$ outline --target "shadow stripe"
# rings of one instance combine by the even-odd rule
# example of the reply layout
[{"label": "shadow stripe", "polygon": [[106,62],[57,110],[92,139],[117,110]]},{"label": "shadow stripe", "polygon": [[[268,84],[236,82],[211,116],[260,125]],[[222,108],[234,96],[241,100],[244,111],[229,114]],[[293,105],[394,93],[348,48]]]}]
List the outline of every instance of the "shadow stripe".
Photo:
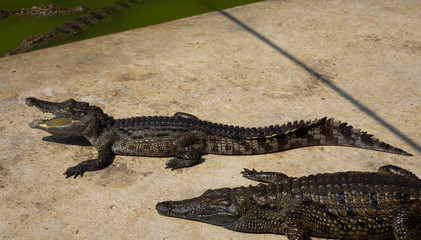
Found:
[{"label": "shadow stripe", "polygon": [[219,13],[226,17],[246,30],[256,37],[299,66],[305,70],[311,75],[315,77],[321,81],[333,90],[338,94],[353,104],[359,109],[375,120],[390,131],[416,150],[417,152],[421,153],[421,146],[412,140],[392,125],[382,118],[372,110],[368,107],[361,103],[345,91],[337,86],[333,83],[311,68],[289,53],[285,50],[278,46],[267,38],[233,16],[223,10],[220,10]]}]

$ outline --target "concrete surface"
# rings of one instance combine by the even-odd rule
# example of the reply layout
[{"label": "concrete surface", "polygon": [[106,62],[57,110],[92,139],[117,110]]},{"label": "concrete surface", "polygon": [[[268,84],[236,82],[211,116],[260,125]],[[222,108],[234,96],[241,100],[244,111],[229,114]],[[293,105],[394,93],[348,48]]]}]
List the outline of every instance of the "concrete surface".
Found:
[{"label": "concrete surface", "polygon": [[[239,173],[244,167],[282,172],[294,176],[323,172],[355,170],[374,171],[383,164],[397,164],[421,176],[421,126],[419,122],[421,114],[421,7],[418,0],[387,1],[267,1],[121,33],[0,59],[0,239],[287,239],[282,236],[235,233],[213,225],[160,216],[154,208],[158,201],[190,198],[202,194],[206,189],[256,184],[241,177]],[[168,158],[154,158],[118,156],[110,167],[102,171],[86,173],[84,178],[66,179],[62,175],[66,168],[96,156],[94,147],[65,144],[41,140],[49,134],[26,127],[33,119],[51,116],[25,106],[24,99],[29,96],[56,101],[73,98],[97,105],[116,118],[146,115],[171,115],[178,111],[188,112],[207,120],[245,126],[262,126],[296,120],[328,116],[342,120],[371,133],[382,140],[413,153],[413,158],[360,149],[337,147],[310,147],[261,156],[228,156],[206,155],[204,164],[174,172],[164,168]]]}]

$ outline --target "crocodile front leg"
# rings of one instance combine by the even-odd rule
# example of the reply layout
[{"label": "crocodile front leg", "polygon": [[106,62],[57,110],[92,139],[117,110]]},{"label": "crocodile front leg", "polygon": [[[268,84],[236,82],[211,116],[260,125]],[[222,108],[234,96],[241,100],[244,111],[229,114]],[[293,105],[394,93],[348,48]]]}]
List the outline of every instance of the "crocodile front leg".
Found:
[{"label": "crocodile front leg", "polygon": [[98,157],[99,158],[90,160],[84,161],[73,167],[68,168],[66,171],[63,175],[66,175],[66,179],[72,176],[76,177],[79,176],[83,177],[84,172],[87,171],[94,171],[102,169],[108,167],[113,161],[114,155],[112,152],[111,147],[107,145],[107,146],[103,147],[98,150]]},{"label": "crocodile front leg", "polygon": [[200,163],[201,156],[205,149],[205,143],[206,139],[203,133],[195,131],[183,134],[182,134],[174,139],[172,143],[175,151],[175,157],[169,160],[166,164],[166,168],[170,168],[173,170],[181,168],[190,167],[196,165]]},{"label": "crocodile front leg", "polygon": [[403,208],[397,213],[393,221],[393,227],[394,235],[397,240],[406,240],[419,239],[420,230],[416,227],[421,221],[421,207],[412,205],[411,206]]},{"label": "crocodile front leg", "polygon": [[311,240],[311,239],[304,228],[303,228],[301,223],[300,220],[301,216],[295,212],[297,212],[297,210],[295,210],[287,213],[285,222],[283,223],[281,227],[284,228],[285,235],[286,235],[289,240]]}]

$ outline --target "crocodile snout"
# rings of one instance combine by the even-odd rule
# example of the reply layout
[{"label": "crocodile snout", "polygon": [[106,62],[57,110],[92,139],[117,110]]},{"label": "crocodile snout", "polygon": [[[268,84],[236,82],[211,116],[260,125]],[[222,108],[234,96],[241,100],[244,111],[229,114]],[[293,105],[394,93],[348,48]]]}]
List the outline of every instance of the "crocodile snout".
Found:
[{"label": "crocodile snout", "polygon": [[156,205],[156,210],[157,210],[159,214],[165,215],[165,214],[170,212],[173,209],[172,205],[170,201],[166,201],[168,202],[161,202]]},{"label": "crocodile snout", "polygon": [[37,99],[32,97],[29,97],[25,99],[25,103],[29,106],[34,106],[36,103]]}]

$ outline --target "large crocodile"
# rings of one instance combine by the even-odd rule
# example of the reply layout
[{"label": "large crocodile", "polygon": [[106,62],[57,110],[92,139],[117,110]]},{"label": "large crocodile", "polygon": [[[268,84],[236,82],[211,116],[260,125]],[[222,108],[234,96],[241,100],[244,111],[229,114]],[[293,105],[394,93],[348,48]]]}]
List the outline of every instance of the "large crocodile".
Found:
[{"label": "large crocodile", "polygon": [[40,34],[32,35],[27,38],[23,40],[22,44],[16,48],[6,54],[6,56],[17,54],[29,51],[34,49],[39,48],[48,44],[54,40],[60,38],[70,37],[79,34],[84,30],[92,26],[102,20],[111,18],[112,14],[126,8],[131,5],[142,0],[125,0],[123,1],[119,1],[112,5],[96,10],[90,11],[83,15],[79,17],[60,26],[52,31],[45,33]]},{"label": "large crocodile", "polygon": [[193,166],[200,163],[201,155],[206,154],[245,155],[270,153],[300,147],[324,145],[351,146],[410,156],[411,154],[382,142],[368,134],[338,121],[326,118],[310,121],[303,121],[274,126],[254,128],[235,127],[203,121],[192,115],[184,113],[177,113],[173,116],[169,117],[156,116],[152,117],[135,117],[115,120],[106,114],[98,106],[91,106],[85,102],[78,102],[72,99],[60,103],[44,101],[34,98],[26,98],[26,105],[35,106],[42,111],[54,114],[56,117],[49,120],[37,120],[28,125],[32,128],[37,128],[59,136],[67,136],[73,134],[84,136],[90,143],[98,149],[98,159],[84,161],[73,167],[68,168],[65,173],[66,177],[83,175],[84,171],[93,171],[105,168],[111,164],[113,155],[152,156],[156,157],[175,156],[167,162],[167,168],[175,169]]},{"label": "large crocodile", "polygon": [[283,234],[292,240],[310,240],[312,236],[316,237],[346,239],[388,239],[411,240],[420,239],[421,227],[421,180],[411,172],[392,165],[380,167],[378,173],[370,172],[347,172],[329,173],[306,176],[298,178],[289,177],[282,173],[270,172],[258,172],[245,169],[243,176],[249,179],[267,183],[255,186],[209,190],[199,197],[180,201],[169,201],[156,204],[156,208],[161,215],[200,221],[220,226],[235,231],[251,233],[266,233]]},{"label": "large crocodile", "polygon": [[0,18],[4,18],[12,16],[47,16],[59,14],[73,13],[78,12],[82,12],[87,10],[86,7],[82,6],[72,7],[63,7],[57,6],[53,4],[46,4],[48,5],[44,5],[34,6],[30,8],[22,8],[18,10],[4,10],[0,9]]}]

